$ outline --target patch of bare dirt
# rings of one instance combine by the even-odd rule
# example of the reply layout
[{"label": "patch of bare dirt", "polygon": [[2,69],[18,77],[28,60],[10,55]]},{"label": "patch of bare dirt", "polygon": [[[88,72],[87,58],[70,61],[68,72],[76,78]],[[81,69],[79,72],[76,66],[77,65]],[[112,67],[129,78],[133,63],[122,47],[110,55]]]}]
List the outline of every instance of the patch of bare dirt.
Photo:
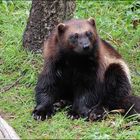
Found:
[{"label": "patch of bare dirt", "polygon": [[14,119],[15,118],[14,114],[2,111],[1,109],[0,111],[0,116],[4,119],[6,120],[10,119]]}]

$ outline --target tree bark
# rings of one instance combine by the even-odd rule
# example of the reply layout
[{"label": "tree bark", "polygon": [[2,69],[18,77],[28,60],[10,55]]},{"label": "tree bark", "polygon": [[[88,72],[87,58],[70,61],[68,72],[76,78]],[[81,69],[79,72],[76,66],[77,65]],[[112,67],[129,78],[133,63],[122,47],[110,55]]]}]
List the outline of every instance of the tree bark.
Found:
[{"label": "tree bark", "polygon": [[43,45],[44,40],[48,37],[50,33],[57,24],[64,21],[65,20],[67,20],[73,17],[74,12],[76,5],[76,4],[75,0],[32,0],[32,5],[30,10],[30,14],[27,23],[27,25],[24,32],[23,37],[23,46],[29,50],[32,51],[36,52],[40,51]]}]

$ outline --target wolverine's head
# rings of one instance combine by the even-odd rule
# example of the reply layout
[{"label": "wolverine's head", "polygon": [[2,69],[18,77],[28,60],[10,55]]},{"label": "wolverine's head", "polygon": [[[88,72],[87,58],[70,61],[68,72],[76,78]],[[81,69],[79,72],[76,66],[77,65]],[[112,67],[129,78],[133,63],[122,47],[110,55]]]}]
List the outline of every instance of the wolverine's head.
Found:
[{"label": "wolverine's head", "polygon": [[78,53],[86,53],[90,52],[93,48],[95,43],[96,43],[98,36],[96,30],[95,20],[91,18],[87,20],[83,20],[75,19],[71,20],[64,23],[60,23],[57,27],[57,35],[58,41],[61,45],[63,49],[65,49]]}]

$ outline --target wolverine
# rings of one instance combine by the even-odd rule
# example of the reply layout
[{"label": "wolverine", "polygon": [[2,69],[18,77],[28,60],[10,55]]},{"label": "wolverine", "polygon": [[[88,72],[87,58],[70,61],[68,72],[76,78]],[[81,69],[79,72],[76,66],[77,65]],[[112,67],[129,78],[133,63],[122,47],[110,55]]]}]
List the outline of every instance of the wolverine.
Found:
[{"label": "wolverine", "polygon": [[36,105],[33,112],[34,119],[39,119],[44,120],[49,117],[53,115],[55,111],[54,106],[55,103],[61,100],[65,100],[69,102],[72,106],[67,114],[73,118],[77,118],[81,117],[86,118],[93,120],[97,120],[103,117],[104,112],[104,108],[109,110],[120,109],[125,109],[124,115],[127,112],[128,115],[140,113],[140,98],[133,95],[132,96],[131,81],[129,69],[127,65],[120,54],[106,41],[100,38],[96,28],[95,20],[92,18],[88,19],[74,19],[58,24],[44,44],[44,49],[43,53],[44,57],[44,64],[43,69],[39,76],[37,84],[35,90],[36,92],[35,97],[36,101]]}]

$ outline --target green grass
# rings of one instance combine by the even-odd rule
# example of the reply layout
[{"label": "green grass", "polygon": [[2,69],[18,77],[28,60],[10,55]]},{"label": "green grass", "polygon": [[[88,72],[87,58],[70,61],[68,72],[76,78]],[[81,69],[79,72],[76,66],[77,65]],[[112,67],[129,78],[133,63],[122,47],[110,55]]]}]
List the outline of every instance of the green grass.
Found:
[{"label": "green grass", "polygon": [[[26,52],[22,47],[22,37],[29,11],[30,7],[30,2],[21,0],[22,1],[16,1],[12,1],[4,2],[6,1],[0,2],[0,113],[15,129],[18,134],[22,139],[32,138],[43,138],[50,139],[48,138],[79,139],[81,138],[86,139],[110,139],[114,138],[119,139],[140,139],[140,126],[138,122],[134,119],[125,119],[119,115],[110,115],[107,119],[100,122],[86,122],[81,119],[73,121],[67,118],[65,109],[58,113],[47,121],[42,122],[38,122],[32,119],[31,112],[35,104],[34,99],[34,89],[37,79],[37,74],[41,71],[40,67],[42,66],[43,62],[42,56],[39,54],[33,54],[30,52]],[[131,7],[135,6],[136,3],[140,3],[139,1],[91,1],[85,2],[85,0],[78,0],[77,3],[77,9],[75,13],[75,17],[82,18],[95,17],[98,31],[101,37],[109,41],[123,56],[129,65],[131,70],[133,91],[135,95],[140,95],[140,24],[135,30],[133,27],[132,21],[140,18],[140,7],[135,10],[136,11],[131,11]],[[12,86],[13,82],[15,84]]]}]

